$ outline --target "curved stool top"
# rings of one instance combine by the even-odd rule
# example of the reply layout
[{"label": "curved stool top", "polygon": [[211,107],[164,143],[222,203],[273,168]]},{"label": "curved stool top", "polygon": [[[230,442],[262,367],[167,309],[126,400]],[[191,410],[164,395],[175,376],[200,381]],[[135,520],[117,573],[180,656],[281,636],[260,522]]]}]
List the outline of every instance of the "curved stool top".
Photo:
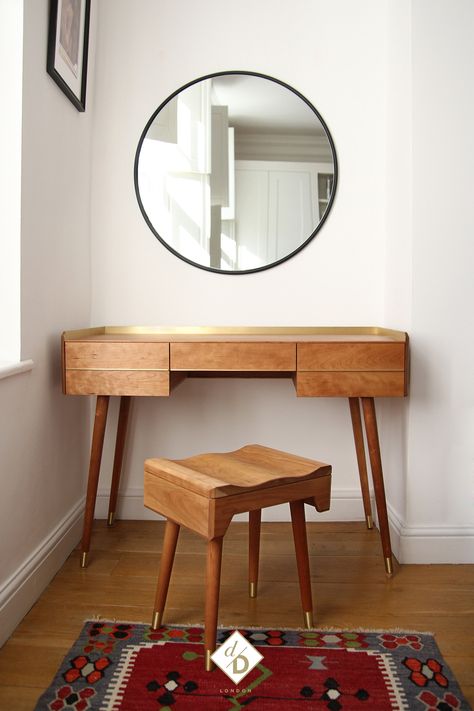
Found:
[{"label": "curved stool top", "polygon": [[223,453],[208,453],[196,455],[182,460],[172,460],[159,458],[147,459],[145,463],[145,470],[183,488],[211,499],[268,488],[298,481],[309,480],[332,473],[330,465],[253,443],[231,452]]}]

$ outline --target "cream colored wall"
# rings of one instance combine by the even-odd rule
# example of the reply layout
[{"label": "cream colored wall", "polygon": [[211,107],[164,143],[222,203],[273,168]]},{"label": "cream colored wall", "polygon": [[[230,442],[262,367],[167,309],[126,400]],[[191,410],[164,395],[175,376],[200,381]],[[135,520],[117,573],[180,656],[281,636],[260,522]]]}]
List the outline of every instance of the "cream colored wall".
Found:
[{"label": "cream colored wall", "polygon": [[[385,451],[389,512],[400,557],[406,562],[474,562],[474,381],[473,377],[474,337],[468,325],[474,296],[472,233],[474,226],[471,193],[474,146],[471,128],[474,118],[474,100],[469,87],[473,57],[474,5],[468,0],[447,3],[443,0],[416,0],[390,3],[388,18],[389,45],[387,133],[387,257],[385,275],[385,318],[399,328],[406,318],[411,338],[411,385],[408,403],[387,403],[382,404],[382,436],[391,431]],[[393,434],[399,426],[399,441]]]},{"label": "cream colored wall", "polygon": [[412,15],[412,226],[412,382],[407,439],[407,464],[406,521],[409,536],[418,540],[405,542],[406,558],[410,562],[424,556],[431,546],[435,562],[437,551],[446,552],[445,540],[449,540],[450,562],[474,562],[474,335],[471,325],[474,300],[473,266],[474,262],[472,193],[474,156],[472,129],[474,122],[474,95],[470,89],[474,59],[474,4],[468,0],[459,0],[453,4],[437,0],[415,0]]},{"label": "cream colored wall", "polygon": [[[286,6],[247,0],[234,5],[210,0],[198,3],[141,1],[139,12],[124,0],[100,0],[92,186],[92,323],[162,325],[172,324],[325,325],[380,324],[383,320],[383,271],[385,244],[385,160],[384,129],[386,118],[386,5],[376,0],[357,4],[299,0]],[[285,81],[303,93],[320,111],[333,134],[340,162],[340,180],[334,210],[316,239],[293,259],[271,270],[243,276],[219,275],[196,269],[170,254],[152,235],[140,214],[133,188],[133,161],[138,140],[147,118],[174,89],[200,75],[228,69],[256,70]],[[204,449],[231,449],[253,440],[332,461],[335,473],[333,517],[358,517],[362,516],[347,402],[296,399],[291,381],[187,381],[167,400],[136,400],[123,484],[127,516],[144,516],[141,501],[143,459],[152,454],[179,456]],[[104,493],[112,456],[109,448],[106,453],[101,489]]]},{"label": "cream colored wall", "polygon": [[[127,2],[101,1],[94,145],[92,224],[92,312],[94,324],[381,324],[410,331],[414,371],[410,402],[379,401],[378,406],[391,524],[396,552],[405,560],[470,560],[474,557],[472,499],[472,448],[468,434],[472,412],[463,370],[473,350],[467,333],[456,345],[445,336],[447,326],[463,314],[472,281],[465,272],[469,265],[471,208],[459,198],[470,183],[472,102],[466,89],[473,51],[467,37],[473,26],[472,3],[459,0],[454,9],[442,0],[392,0],[358,3],[299,0],[275,11],[274,3],[245,1],[232,7],[212,0],[197,4],[182,2],[140,2],[140,13],[131,12]],[[317,239],[290,261],[265,273],[235,277],[210,274],[179,261],[157,243],[141,218],[133,192],[132,167],[136,144],[146,119],[173,90],[197,76],[225,69],[254,69],[292,84],[315,104],[329,125],[339,154],[340,180],[334,210]],[[345,402],[296,400],[289,382],[197,381],[186,383],[168,400],[136,401],[123,484],[123,514],[141,517],[142,459],[156,453],[176,457],[204,449],[230,449],[252,439],[329,460],[335,469],[331,517],[359,517],[358,481]],[[101,490],[104,495],[112,454],[108,447]],[[124,57],[120,48],[126,40],[129,50]],[[97,510],[105,514],[104,496]],[[452,461],[457,471],[445,474]],[[438,312],[445,330],[438,328]]]},{"label": "cream colored wall", "polygon": [[[59,336],[65,326],[82,326],[90,320],[90,152],[92,100],[86,114],[79,114],[45,71],[46,61],[48,0],[26,0],[24,10],[24,52],[21,240],[22,268],[22,358],[33,358],[34,370],[0,381],[0,644],[9,635],[78,540],[87,464],[88,434],[88,407],[81,399],[67,399],[61,394]],[[89,97],[93,96],[93,80]]]}]

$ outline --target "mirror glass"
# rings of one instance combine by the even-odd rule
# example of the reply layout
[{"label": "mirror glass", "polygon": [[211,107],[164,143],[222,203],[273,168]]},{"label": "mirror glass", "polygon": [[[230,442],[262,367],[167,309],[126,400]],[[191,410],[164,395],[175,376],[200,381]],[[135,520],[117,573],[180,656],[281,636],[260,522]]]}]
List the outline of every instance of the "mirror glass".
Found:
[{"label": "mirror glass", "polygon": [[316,109],[298,92],[282,82],[260,74],[241,72],[230,72],[206,76],[190,83],[178,90],[157,109],[147,123],[140,139],[135,160],[135,186],[139,205],[146,221],[157,238],[176,255],[198,267],[224,273],[248,273],[273,266],[294,255],[314,237],[326,219],[334,199],[337,180],[337,164],[334,144],[327,127]]}]

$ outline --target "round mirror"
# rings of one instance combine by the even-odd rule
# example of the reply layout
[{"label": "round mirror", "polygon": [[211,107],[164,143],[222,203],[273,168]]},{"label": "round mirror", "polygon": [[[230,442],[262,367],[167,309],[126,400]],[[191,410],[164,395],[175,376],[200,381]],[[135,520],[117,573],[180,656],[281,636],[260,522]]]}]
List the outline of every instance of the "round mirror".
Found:
[{"label": "round mirror", "polygon": [[149,227],[160,241],[177,256],[198,267],[222,273],[247,273],[269,268],[293,256],[314,237],[326,219],[334,199],[337,180],[337,160],[333,141],[326,125],[314,106],[298,92],[282,82],[260,74],[245,72],[214,73],[189,83],[172,94],[151,116],[140,138],[135,160],[135,188],[140,208]]}]

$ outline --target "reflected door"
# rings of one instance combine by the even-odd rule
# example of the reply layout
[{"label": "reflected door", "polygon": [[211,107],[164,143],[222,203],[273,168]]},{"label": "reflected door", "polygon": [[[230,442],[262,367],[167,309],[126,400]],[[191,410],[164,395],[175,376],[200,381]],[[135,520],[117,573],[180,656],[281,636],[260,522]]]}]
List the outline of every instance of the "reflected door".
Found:
[{"label": "reflected door", "polygon": [[264,264],[278,260],[291,253],[297,241],[303,241],[314,223],[314,217],[318,212],[318,165],[312,164],[266,161],[235,161],[235,184],[236,218],[234,234],[238,259],[237,269],[256,269]]}]

